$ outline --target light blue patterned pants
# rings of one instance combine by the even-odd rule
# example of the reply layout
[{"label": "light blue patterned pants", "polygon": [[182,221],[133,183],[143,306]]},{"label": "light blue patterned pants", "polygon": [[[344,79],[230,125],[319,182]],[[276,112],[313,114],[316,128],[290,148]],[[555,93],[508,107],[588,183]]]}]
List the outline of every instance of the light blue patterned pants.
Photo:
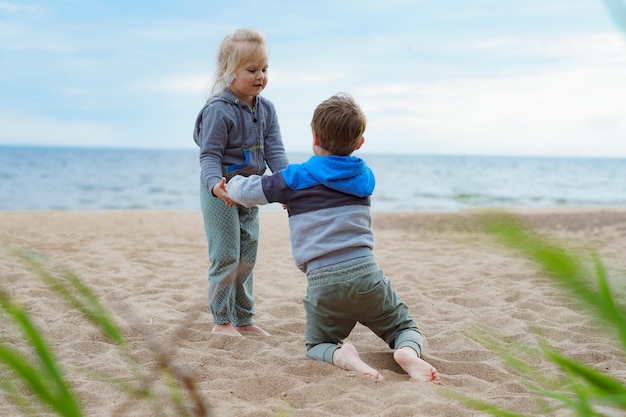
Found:
[{"label": "light blue patterned pants", "polygon": [[231,323],[235,326],[242,326],[254,324],[252,318],[255,313],[254,305],[253,270],[256,260],[258,244],[259,230],[258,207],[248,208],[241,206],[228,207],[224,201],[214,196],[201,181],[200,198],[205,230],[208,246],[208,253],[211,264],[208,271],[209,289],[209,305],[215,324],[222,324]]}]

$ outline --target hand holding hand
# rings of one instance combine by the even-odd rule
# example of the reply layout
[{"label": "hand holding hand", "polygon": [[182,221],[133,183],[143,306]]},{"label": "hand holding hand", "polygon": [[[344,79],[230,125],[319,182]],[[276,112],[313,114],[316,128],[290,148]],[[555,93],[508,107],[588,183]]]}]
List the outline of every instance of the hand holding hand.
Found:
[{"label": "hand holding hand", "polygon": [[225,202],[227,206],[232,207],[237,204],[237,203],[230,198],[227,191],[226,186],[226,179],[223,177],[220,182],[213,187],[212,192],[215,196],[221,199]]}]

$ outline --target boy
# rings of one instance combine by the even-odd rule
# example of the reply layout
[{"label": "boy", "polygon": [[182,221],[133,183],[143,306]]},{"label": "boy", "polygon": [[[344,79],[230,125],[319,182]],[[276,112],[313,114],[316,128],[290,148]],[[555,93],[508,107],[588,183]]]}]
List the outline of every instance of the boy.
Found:
[{"label": "boy", "polygon": [[308,357],[333,364],[345,370],[357,372],[377,380],[384,380],[383,376],[363,361],[354,346],[344,341],[358,321],[368,327],[394,349],[394,360],[414,379],[435,383],[441,382],[434,367],[420,358],[423,344],[423,338],[406,305],[399,298],[379,268],[373,256],[374,239],[371,227],[370,197],[375,183],[373,173],[361,159],[350,155],[364,144],[366,117],[349,94],[338,94],[324,101],[315,110],[311,124],[312,128],[314,156],[302,164],[292,164],[285,169],[268,176],[233,177],[228,183],[222,182],[232,200],[247,207],[274,202],[285,204],[288,210],[292,251],[296,264],[307,276],[307,293],[303,300],[306,313],[306,344]]}]

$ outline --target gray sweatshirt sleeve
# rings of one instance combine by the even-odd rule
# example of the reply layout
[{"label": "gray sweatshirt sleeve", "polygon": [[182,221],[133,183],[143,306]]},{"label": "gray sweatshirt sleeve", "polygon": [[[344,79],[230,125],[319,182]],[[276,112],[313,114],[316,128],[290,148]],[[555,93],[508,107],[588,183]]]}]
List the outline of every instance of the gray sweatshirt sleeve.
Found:
[{"label": "gray sweatshirt sleeve", "polygon": [[224,175],[222,171],[222,162],[228,139],[228,119],[220,108],[213,105],[211,109],[207,105],[201,112],[197,119],[194,139],[200,147],[200,164],[203,181],[207,189],[212,192],[212,188],[218,183]]},{"label": "gray sweatshirt sleeve", "polygon": [[258,205],[264,205],[269,203],[263,190],[262,181],[262,176],[257,175],[253,175],[246,177],[236,175],[228,181],[227,186],[226,184],[228,194],[232,200],[246,207],[252,207]]},{"label": "gray sweatshirt sleeve", "polygon": [[267,102],[270,109],[269,118],[267,125],[267,131],[265,134],[265,158],[269,167],[272,172],[277,172],[287,167],[289,163],[282,140],[278,119],[273,103]]}]

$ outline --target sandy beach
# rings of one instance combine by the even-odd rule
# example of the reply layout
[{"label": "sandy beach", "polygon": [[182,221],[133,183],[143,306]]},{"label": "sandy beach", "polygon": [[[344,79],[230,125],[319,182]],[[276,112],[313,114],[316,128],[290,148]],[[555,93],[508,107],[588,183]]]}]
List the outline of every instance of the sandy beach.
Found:
[{"label": "sandy beach", "polygon": [[[533,264],[491,243],[487,237],[471,229],[471,213],[374,212],[375,256],[401,298],[408,304],[426,339],[424,358],[438,369],[442,382],[440,386],[413,381],[394,363],[389,347],[366,328],[358,325],[349,338],[364,359],[387,379],[381,383],[305,357],[304,335],[305,317],[301,301],[306,289],[306,277],[296,268],[291,257],[287,217],[283,211],[261,211],[261,242],[255,274],[256,323],[272,334],[267,338],[248,334],[240,338],[211,335],[212,321],[207,304],[207,251],[200,211],[88,211],[0,212],[0,287],[27,308],[50,342],[82,401],[87,416],[151,416],[153,411],[132,401],[100,379],[105,375],[132,381],[133,371],[121,353],[12,254],[12,247],[29,248],[42,254],[58,268],[67,268],[82,278],[114,316],[128,338],[131,353],[146,370],[157,368],[152,346],[155,341],[175,365],[193,374],[199,391],[215,416],[438,416],[484,416],[451,399],[447,393],[453,391],[531,414],[537,409],[534,398],[498,356],[475,341],[471,331],[477,324],[504,337],[507,343],[537,345],[533,330],[539,330],[549,343],[565,353],[626,381],[626,357],[599,329],[596,321],[539,273]],[[597,249],[608,268],[616,291],[622,297],[626,290],[626,208],[562,208],[520,210],[521,215],[538,230],[580,247]],[[0,325],[2,339],[17,343],[19,334],[4,318]],[[6,398],[0,395],[0,416],[18,415]]]}]

